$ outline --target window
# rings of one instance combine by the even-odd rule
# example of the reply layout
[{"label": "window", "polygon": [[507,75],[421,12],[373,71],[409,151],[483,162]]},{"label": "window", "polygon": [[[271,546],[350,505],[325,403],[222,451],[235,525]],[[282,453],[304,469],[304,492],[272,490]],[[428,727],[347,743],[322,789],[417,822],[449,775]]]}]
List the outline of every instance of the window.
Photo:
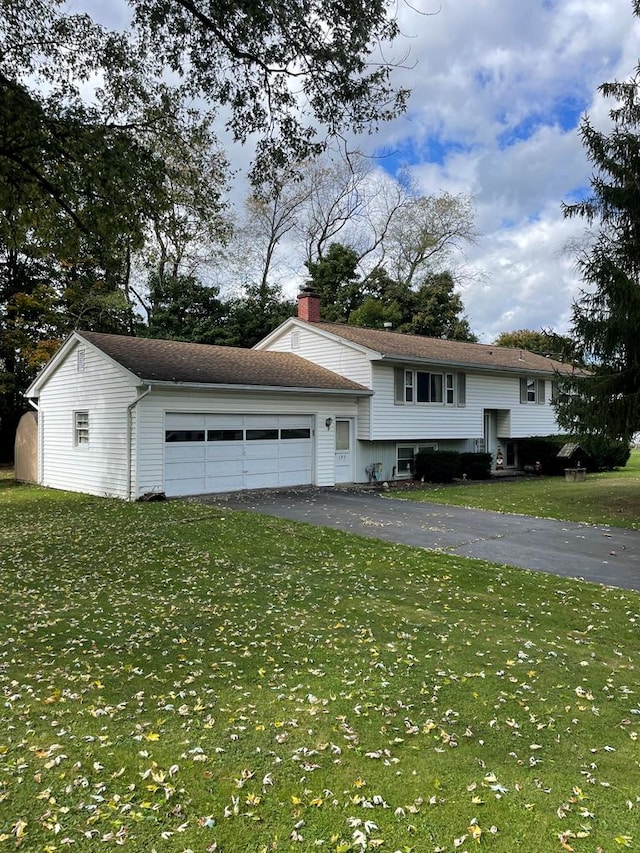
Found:
[{"label": "window", "polygon": [[401,478],[407,478],[411,476],[412,472],[414,458],[417,453],[423,450],[437,450],[438,445],[435,442],[430,444],[406,445],[397,445],[396,477]]},{"label": "window", "polygon": [[213,442],[224,442],[243,441],[243,429],[231,429],[229,430],[207,430],[207,440]]},{"label": "window", "polygon": [[246,438],[248,441],[255,440],[278,440],[278,429],[246,429]]},{"label": "window", "polygon": [[520,380],[520,402],[524,404],[544,404],[545,400],[545,380],[531,377],[522,377]]},{"label": "window", "polygon": [[404,382],[405,386],[405,394],[404,398],[406,402],[413,402],[414,398],[413,387],[413,371],[407,370],[405,372],[405,378]]},{"label": "window", "polygon": [[[406,388],[411,388],[411,396],[405,395],[406,402],[411,402],[426,403],[443,403],[443,375],[439,373],[433,373],[418,371],[405,371],[406,378],[405,383]],[[414,393],[414,384],[415,386],[415,396]],[[411,383],[409,386],[409,377]]]},{"label": "window", "polygon": [[341,452],[347,452],[350,448],[350,422],[347,420],[338,420],[336,422],[335,435],[336,451]]},{"label": "window", "polygon": [[456,373],[457,391],[457,403],[458,407],[466,407],[466,373]]},{"label": "window", "polygon": [[74,413],[74,440],[75,446],[84,446],[89,444],[89,415],[88,411],[78,411]]},{"label": "window", "polygon": [[165,442],[169,443],[178,442],[203,442],[205,439],[205,434],[204,430],[165,430]]},{"label": "window", "polygon": [[281,429],[280,434],[282,440],[305,439],[310,438],[311,434],[310,428],[288,428],[284,429]]},{"label": "window", "polygon": [[448,373],[445,377],[445,385],[446,389],[445,394],[445,401],[447,405],[453,405],[455,400],[454,393],[454,374]]}]

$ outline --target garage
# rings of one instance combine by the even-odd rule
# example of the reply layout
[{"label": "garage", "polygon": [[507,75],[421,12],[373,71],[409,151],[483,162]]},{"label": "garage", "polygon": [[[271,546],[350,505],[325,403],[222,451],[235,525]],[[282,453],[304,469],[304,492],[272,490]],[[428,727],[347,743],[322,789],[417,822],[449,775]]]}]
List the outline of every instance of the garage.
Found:
[{"label": "garage", "polygon": [[165,465],[164,488],[167,496],[178,496],[250,489],[312,484],[313,417],[306,415],[268,415],[167,413],[165,417]]}]

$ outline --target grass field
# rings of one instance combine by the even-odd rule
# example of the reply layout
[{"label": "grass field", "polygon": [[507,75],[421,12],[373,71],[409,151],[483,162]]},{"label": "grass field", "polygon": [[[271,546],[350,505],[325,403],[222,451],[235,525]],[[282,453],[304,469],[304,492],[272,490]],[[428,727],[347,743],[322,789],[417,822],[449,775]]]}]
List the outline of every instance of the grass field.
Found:
[{"label": "grass field", "polygon": [[588,853],[640,848],[640,701],[637,656],[640,640],[640,595],[354,537],[342,533],[180,501],[133,505],[23,486],[0,480],[0,686],[0,850],[57,851],[67,850],[204,851],[390,851]]},{"label": "grass field", "polygon": [[640,451],[635,450],[626,467],[616,471],[588,475],[585,483],[568,483],[561,477],[507,479],[442,486],[426,486],[424,490],[402,492],[399,496],[407,499],[523,514],[581,522],[606,524],[640,530]]}]

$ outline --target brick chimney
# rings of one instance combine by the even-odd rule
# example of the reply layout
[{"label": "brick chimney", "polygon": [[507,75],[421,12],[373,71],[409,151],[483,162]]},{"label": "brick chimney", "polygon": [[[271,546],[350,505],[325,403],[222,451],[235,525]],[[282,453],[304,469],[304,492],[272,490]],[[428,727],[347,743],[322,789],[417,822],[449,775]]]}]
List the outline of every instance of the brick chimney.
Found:
[{"label": "brick chimney", "polygon": [[320,297],[314,289],[312,285],[304,285],[301,289],[298,295],[298,318],[310,322],[320,322]]}]

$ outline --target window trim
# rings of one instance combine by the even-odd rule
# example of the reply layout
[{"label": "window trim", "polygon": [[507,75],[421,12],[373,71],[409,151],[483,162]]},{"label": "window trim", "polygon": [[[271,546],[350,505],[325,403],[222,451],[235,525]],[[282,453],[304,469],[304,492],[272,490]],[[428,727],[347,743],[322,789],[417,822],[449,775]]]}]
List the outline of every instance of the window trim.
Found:
[{"label": "window trim", "polygon": [[89,410],[74,410],[73,417],[74,439],[74,446],[80,448],[88,447],[90,443],[90,421]]},{"label": "window trim", "polygon": [[[394,405],[439,406],[457,408],[462,408],[466,406],[466,373],[449,370],[429,370],[411,367],[394,367]],[[429,399],[419,399],[425,392]]]},{"label": "window trim", "polygon": [[520,378],[520,403],[526,405],[545,405],[545,400],[546,380],[543,378],[537,378],[533,376],[524,376]]},{"label": "window trim", "polygon": [[[418,442],[396,442],[395,459],[396,479],[408,479],[411,475],[411,466],[408,467],[402,466],[402,471],[400,463],[412,462],[418,452],[422,450],[438,450],[438,443],[430,441],[422,441]],[[400,449],[410,449],[412,453],[411,457],[405,457],[401,460],[399,454]]]}]

